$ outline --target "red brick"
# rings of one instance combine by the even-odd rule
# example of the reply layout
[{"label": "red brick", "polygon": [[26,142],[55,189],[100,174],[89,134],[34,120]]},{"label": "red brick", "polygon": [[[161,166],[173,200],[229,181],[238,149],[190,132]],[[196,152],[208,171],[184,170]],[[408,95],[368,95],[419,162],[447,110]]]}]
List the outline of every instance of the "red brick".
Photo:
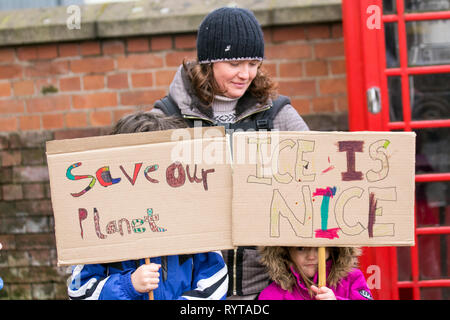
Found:
[{"label": "red brick", "polygon": [[127,51],[130,52],[146,52],[150,50],[149,40],[146,38],[134,38],[132,39],[128,39],[127,42]]},{"label": "red brick", "polygon": [[305,31],[307,40],[320,39],[326,39],[330,38],[330,28],[328,24],[314,24],[316,25],[311,25],[307,26]]},{"label": "red brick", "polygon": [[55,61],[50,62],[44,61],[35,62],[35,63],[25,68],[25,75],[28,77],[47,77],[64,74],[68,73],[69,65],[67,61],[59,61],[55,62]]},{"label": "red brick", "polygon": [[117,58],[117,69],[137,69],[156,68],[163,67],[163,60],[161,57],[154,54],[134,54],[123,57]]},{"label": "red brick", "polygon": [[44,78],[42,79],[37,79],[35,80],[35,84],[37,92],[44,94],[44,91],[52,87],[56,89],[57,91],[58,85],[58,80],[55,78]]},{"label": "red brick", "polygon": [[146,73],[136,73],[131,75],[132,86],[136,88],[143,87],[151,87],[153,84],[153,74],[150,72]]},{"label": "red brick", "polygon": [[264,27],[263,30],[263,37],[265,44],[272,43],[272,31],[273,29],[268,27]]},{"label": "red brick", "polygon": [[100,44],[98,41],[87,41],[89,42],[84,42],[80,44],[80,49],[81,55],[85,55],[83,56],[90,55],[98,55],[101,53],[101,49]]},{"label": "red brick", "polygon": [[69,113],[65,115],[65,119],[66,127],[69,128],[86,127],[87,125],[87,114],[84,112],[79,112],[75,113]]},{"label": "red brick", "polygon": [[72,72],[77,73],[96,73],[94,72],[101,73],[106,72],[114,70],[114,62],[112,58],[86,58],[79,60],[74,60],[70,62],[70,68]]},{"label": "red brick", "polygon": [[78,77],[71,77],[69,78],[63,78],[59,80],[59,86],[61,91],[77,91],[81,90],[80,78]]},{"label": "red brick", "polygon": [[2,245],[2,249],[5,250],[14,250],[15,248],[15,239],[16,235],[0,235],[0,242]]},{"label": "red brick", "polygon": [[43,184],[31,183],[33,184],[25,184],[22,186],[23,194],[23,198],[26,199],[41,199],[45,198],[45,189]]},{"label": "red brick", "polygon": [[337,42],[333,41],[334,42],[330,42],[318,43],[314,45],[315,57],[318,58],[339,57],[343,57],[345,56],[344,43],[341,41]]},{"label": "red brick", "polygon": [[46,114],[42,115],[42,121],[43,129],[60,129],[64,127],[64,116],[61,114]]},{"label": "red brick", "polygon": [[113,89],[122,89],[127,88],[129,87],[128,80],[128,74],[126,73],[120,73],[122,74],[117,74],[109,75],[107,78],[107,87]]},{"label": "red brick", "polygon": [[121,93],[121,105],[131,105],[135,106],[146,105],[152,105],[156,100],[160,99],[166,95],[166,90],[144,90],[146,91],[125,92]]},{"label": "red brick", "polygon": [[329,60],[329,63],[332,75],[333,74],[346,74],[346,63],[344,59],[342,59],[337,60]]},{"label": "red brick", "polygon": [[21,156],[21,152],[19,151],[4,151],[0,153],[1,155],[1,165],[2,167],[13,166],[17,166],[21,164],[22,157]]},{"label": "red brick", "polygon": [[103,54],[106,55],[123,54],[125,50],[123,42],[118,40],[113,40],[109,41],[106,41],[102,43],[103,49]]},{"label": "red brick", "polygon": [[319,97],[312,99],[313,111],[315,113],[330,112],[334,112],[335,110],[334,102],[334,98],[330,97]]},{"label": "red brick", "polygon": [[348,111],[348,99],[347,95],[343,95],[345,96],[340,96],[335,98],[337,107],[337,111]]},{"label": "red brick", "polygon": [[288,26],[286,27],[277,27],[272,30],[272,41],[277,42],[287,41],[298,40],[304,40],[305,38],[305,31],[303,26]]},{"label": "red brick", "polygon": [[310,114],[311,112],[310,100],[308,99],[298,99],[292,98],[294,99],[291,99],[292,106],[296,109],[299,114],[302,115]]},{"label": "red brick", "polygon": [[114,123],[116,122],[126,115],[136,112],[136,109],[134,108],[129,108],[125,109],[115,110],[113,112],[113,119]]},{"label": "red brick", "polygon": [[278,77],[277,68],[277,64],[272,62],[267,62],[265,61],[262,66],[262,70],[269,74],[272,77]]},{"label": "red brick", "polygon": [[70,96],[66,95],[58,95],[54,96],[51,96],[35,98],[32,98],[27,101],[27,109],[28,113],[32,113],[49,112],[58,111],[69,110],[71,105]]},{"label": "red brick", "polygon": [[90,113],[90,122],[92,126],[108,126],[112,124],[112,116],[111,111],[94,111]]},{"label": "red brick", "polygon": [[4,97],[12,95],[11,94],[11,86],[9,82],[2,82],[4,83],[0,83],[0,97]]},{"label": "red brick", "polygon": [[57,45],[53,44],[48,44],[50,45],[43,45],[37,46],[37,59],[53,59],[57,57],[58,56]]},{"label": "red brick", "polygon": [[305,81],[300,80],[296,81],[279,81],[279,90],[280,94],[281,94],[289,96],[315,96],[316,92],[315,81]]},{"label": "red brick", "polygon": [[117,105],[117,94],[114,92],[102,92],[98,93],[86,94],[81,95],[77,95],[73,96],[73,105],[75,109],[83,109],[108,107]]},{"label": "red brick", "polygon": [[58,46],[59,56],[62,57],[68,57],[77,56],[79,55],[78,44],[79,43],[65,43],[63,44],[59,44]]},{"label": "red brick", "polygon": [[0,115],[3,114],[10,114],[23,113],[25,110],[24,102],[21,100],[13,99],[11,100],[0,100]]},{"label": "red brick", "polygon": [[37,47],[35,46],[25,46],[17,48],[17,56],[19,60],[32,60],[37,59],[38,56],[37,51]]},{"label": "red brick", "polygon": [[338,78],[334,79],[324,79],[319,81],[319,88],[320,94],[336,94],[345,93],[347,92],[346,79],[347,78]]},{"label": "red brick", "polygon": [[161,70],[155,72],[156,86],[169,86],[173,79],[177,71],[178,70]]},{"label": "red brick", "polygon": [[8,131],[13,131],[17,130],[17,121],[16,117],[9,117],[5,118],[0,118],[0,126],[1,130],[5,132]]},{"label": "red brick", "polygon": [[22,67],[19,65],[12,64],[8,65],[1,65],[0,68],[0,79],[8,79],[21,78],[23,73],[22,71]]},{"label": "red brick", "polygon": [[173,52],[168,52],[165,56],[166,63],[167,67],[177,67],[181,65],[184,59],[189,60],[187,61],[196,59],[197,55],[196,56],[196,51],[177,51]]},{"label": "red brick", "polygon": [[48,182],[49,179],[48,174],[48,168],[45,164],[40,166],[32,166],[14,167],[13,170],[14,181],[21,182]]},{"label": "red brick", "polygon": [[0,49],[0,62],[13,62],[15,58],[15,54],[14,49],[10,48],[6,48],[4,49]]},{"label": "red brick", "polygon": [[172,37],[170,36],[155,36],[150,39],[151,49],[153,51],[167,50],[172,49]]},{"label": "red brick", "polygon": [[7,201],[18,200],[23,199],[23,195],[22,186],[20,185],[3,185],[2,189],[3,193],[3,199]]},{"label": "red brick", "polygon": [[315,60],[313,61],[306,61],[305,63],[305,67],[306,75],[309,76],[321,76],[328,75],[328,69],[326,61],[322,60]]},{"label": "red brick", "polygon": [[20,129],[25,131],[28,130],[39,130],[41,126],[41,117],[38,115],[30,115],[32,116],[27,115],[25,116],[23,116],[19,117]]},{"label": "red brick", "polygon": [[342,38],[343,36],[343,29],[342,24],[338,23],[340,24],[333,24],[331,28],[331,32],[332,38]]},{"label": "red brick", "polygon": [[279,67],[280,73],[280,77],[285,78],[297,78],[302,76],[303,74],[303,67],[301,62],[299,63],[281,63]]},{"label": "red brick", "polygon": [[[16,243],[16,250],[30,250],[54,248],[55,246],[55,237],[53,233],[38,233],[34,234],[26,234],[15,237]],[[48,275],[51,268],[46,269],[41,267],[41,272],[37,272],[42,276],[40,280],[36,279],[36,277],[40,277],[35,275],[35,282],[41,281],[46,282],[50,282],[51,280],[49,276],[45,281],[45,276],[42,275],[46,271]]]},{"label": "red brick", "polygon": [[194,34],[190,34],[188,35],[181,35],[175,36],[174,43],[175,41],[175,48],[178,49],[191,49],[196,48],[196,35]]},{"label": "red brick", "polygon": [[105,77],[102,75],[89,75],[83,77],[83,82],[84,90],[95,90],[104,88],[105,84]]},{"label": "red brick", "polygon": [[268,46],[267,45],[266,54],[267,59],[298,59],[311,58],[312,54],[310,45],[306,44],[281,44]]},{"label": "red brick", "polygon": [[23,96],[30,95],[34,94],[34,82],[31,80],[27,80],[23,81],[13,82],[14,95],[17,96]]}]

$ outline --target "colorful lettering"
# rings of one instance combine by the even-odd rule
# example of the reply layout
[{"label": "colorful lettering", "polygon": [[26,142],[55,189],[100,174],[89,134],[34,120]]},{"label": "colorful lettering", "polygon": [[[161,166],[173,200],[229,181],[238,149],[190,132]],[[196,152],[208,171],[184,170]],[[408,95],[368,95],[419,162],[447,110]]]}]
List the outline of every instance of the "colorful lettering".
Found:
[{"label": "colorful lettering", "polygon": [[158,183],[160,182],[156,179],[151,178],[148,174],[148,172],[152,172],[156,171],[159,167],[156,163],[155,165],[148,166],[144,171],[144,174],[147,180],[153,183]]},{"label": "colorful lettering", "polygon": [[315,141],[305,140],[301,139],[297,140],[298,146],[297,154],[296,169],[296,180],[304,182],[311,182],[315,181],[315,174],[305,174],[305,170],[308,169],[310,162],[304,159],[304,153],[309,153],[314,151],[315,145]]},{"label": "colorful lettering", "polygon": [[[174,162],[167,168],[166,173],[166,179],[168,184],[172,187],[176,188],[181,186],[184,185],[185,181],[185,172],[183,167],[181,163],[179,162]],[[178,173],[177,176],[175,176],[175,171],[179,172]]]},{"label": "colorful lettering", "polygon": [[96,181],[95,177],[94,177],[90,175],[73,175],[72,172],[73,169],[78,167],[82,165],[82,163],[80,162],[76,162],[78,163],[73,164],[67,169],[66,173],[66,177],[71,180],[78,180],[90,178],[92,179],[88,186],[84,189],[81,191],[77,193],[72,193],[70,194],[74,197],[79,197],[81,196],[91,189],[92,189]]},{"label": "colorful lettering", "polygon": [[79,222],[81,233],[81,238],[85,237],[84,236],[83,230],[82,223],[83,220],[87,219],[88,214],[87,210],[83,208],[79,208],[79,212],[78,214],[79,218]]},{"label": "colorful lettering", "polygon": [[130,178],[130,177],[125,170],[121,164],[119,167],[123,173],[133,186],[134,186],[135,183],[139,172],[142,166],[142,163],[136,163],[135,166],[133,176],[133,178]]},{"label": "colorful lettering", "polygon": [[102,186],[107,187],[113,184],[119,183],[121,180],[121,178],[112,179],[110,171],[109,168],[109,166],[105,166],[98,169],[96,173],[96,176],[99,182]]},{"label": "colorful lettering", "polygon": [[94,208],[94,223],[97,236],[101,239],[105,239],[107,236],[103,234],[102,233],[100,229],[99,213],[98,212],[96,208]]},{"label": "colorful lettering", "polygon": [[355,152],[363,152],[363,147],[364,141],[339,141],[338,144],[339,148],[339,152],[346,152],[347,162],[347,171],[341,173],[342,177],[342,181],[348,181],[363,180],[363,173],[360,171],[356,171],[356,167],[355,163],[356,161]]},{"label": "colorful lettering", "polygon": [[270,214],[270,237],[280,237],[280,231],[279,226],[280,220],[280,216],[286,218],[295,233],[298,237],[308,238],[312,237],[313,219],[313,208],[309,186],[302,186],[302,192],[305,208],[303,216],[303,222],[299,220],[289,207],[284,199],[278,189],[274,189],[271,203]]},{"label": "colorful lettering", "polygon": [[369,155],[373,160],[377,160],[381,163],[381,167],[379,171],[370,170],[366,173],[366,177],[369,182],[373,182],[382,180],[387,177],[389,170],[389,164],[386,150],[390,143],[390,140],[379,140],[369,145]]}]

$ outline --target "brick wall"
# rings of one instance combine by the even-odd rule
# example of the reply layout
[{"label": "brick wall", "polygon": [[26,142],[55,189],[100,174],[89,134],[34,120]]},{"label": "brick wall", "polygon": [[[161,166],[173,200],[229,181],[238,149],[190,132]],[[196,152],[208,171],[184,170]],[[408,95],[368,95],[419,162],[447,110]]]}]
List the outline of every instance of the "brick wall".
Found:
[{"label": "brick wall", "polygon": [[[81,137],[106,134],[110,126],[122,116],[138,109],[149,109],[155,100],[165,95],[174,74],[183,58],[195,58],[195,34],[184,34],[66,43],[58,43],[13,47],[0,47],[0,243],[4,244],[0,255],[0,276],[5,281],[4,289],[0,291],[0,299],[66,299],[66,268],[56,268],[56,253],[45,151],[45,140]],[[267,60],[264,65],[279,84],[279,92],[291,97],[294,106],[313,130],[347,130],[347,103],[344,50],[341,23],[264,28]]]}]

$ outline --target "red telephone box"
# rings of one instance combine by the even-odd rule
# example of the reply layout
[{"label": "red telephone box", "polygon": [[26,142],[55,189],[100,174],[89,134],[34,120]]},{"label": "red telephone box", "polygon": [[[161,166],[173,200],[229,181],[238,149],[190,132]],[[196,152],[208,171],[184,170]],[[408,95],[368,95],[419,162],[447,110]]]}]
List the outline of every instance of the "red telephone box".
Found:
[{"label": "red telephone box", "polygon": [[415,222],[415,247],[397,247],[363,248],[363,255],[360,260],[360,267],[365,274],[375,299],[450,299],[450,9],[450,0],[342,0],[344,37],[346,57],[349,110],[349,126],[351,131],[416,131]]}]

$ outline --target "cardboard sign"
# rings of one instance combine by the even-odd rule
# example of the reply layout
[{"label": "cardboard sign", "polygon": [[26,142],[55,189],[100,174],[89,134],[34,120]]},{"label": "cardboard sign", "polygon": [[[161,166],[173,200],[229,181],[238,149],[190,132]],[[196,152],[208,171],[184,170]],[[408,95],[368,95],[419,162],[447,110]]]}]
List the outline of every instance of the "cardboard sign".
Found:
[{"label": "cardboard sign", "polygon": [[228,145],[223,130],[197,128],[64,140],[47,142],[47,152],[52,202],[54,212],[56,241],[59,265],[100,263],[158,256],[204,252],[232,248],[231,231],[231,211],[232,179]]},{"label": "cardboard sign", "polygon": [[393,246],[414,245],[415,133],[371,132],[284,132],[254,133],[235,133],[233,140],[233,245],[238,246],[254,245],[311,246]]}]

